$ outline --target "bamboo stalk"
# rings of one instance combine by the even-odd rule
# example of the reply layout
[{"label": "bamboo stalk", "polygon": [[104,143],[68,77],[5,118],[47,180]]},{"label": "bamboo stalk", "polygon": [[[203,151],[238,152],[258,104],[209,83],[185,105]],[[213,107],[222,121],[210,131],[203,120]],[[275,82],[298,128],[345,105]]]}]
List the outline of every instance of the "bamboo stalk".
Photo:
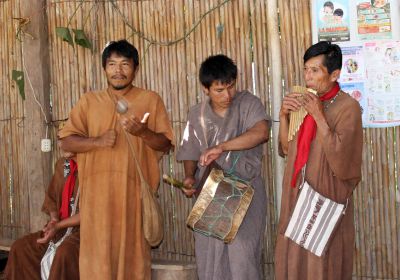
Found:
[{"label": "bamboo stalk", "polygon": [[[369,217],[368,219],[370,207],[369,205],[370,203],[368,199],[365,194],[366,192],[359,186],[358,186],[355,193],[358,194],[359,200],[361,204],[359,205],[355,202],[355,209],[360,212],[358,223],[359,227],[359,236],[358,238],[360,242],[358,262],[358,266],[357,275],[366,275],[366,265],[370,262],[368,261],[369,257],[370,251],[366,249],[368,245],[365,241],[370,240],[369,233],[370,224],[369,223],[371,219]],[[359,184],[367,186],[370,184],[369,181],[367,164],[362,164],[362,182]],[[368,142],[367,136],[364,130],[363,138],[364,148]],[[363,154],[363,163],[368,162],[366,159],[370,156],[365,151]]]},{"label": "bamboo stalk", "polygon": [[[9,178],[9,170],[10,166],[4,166],[4,183],[1,185],[6,186],[5,195],[6,193],[4,206],[6,206],[5,213],[2,220],[3,224],[10,224],[12,219],[11,215],[9,199],[11,195],[10,190],[8,176]],[[4,158],[5,162],[9,163],[10,161],[8,149],[8,146],[11,141],[9,141],[9,135],[8,126],[11,121],[6,121],[2,124],[3,128],[3,134],[1,139],[5,139],[7,140],[3,145],[4,154]],[[3,97],[3,108],[2,108],[4,119],[11,117],[11,115],[9,111],[10,107],[10,94],[4,94]],[[4,31],[2,35],[2,50],[4,50],[4,54],[9,54],[7,42],[10,41],[11,35],[10,37],[8,29],[3,29]],[[1,14],[3,20],[10,12],[8,7],[10,3],[4,3],[1,8],[2,16]],[[3,73],[2,77],[6,77],[10,75],[11,71],[8,69],[9,63],[2,63]],[[6,91],[10,93],[12,89],[9,84],[8,79],[3,79],[2,83]],[[2,227],[2,234],[7,238],[11,237],[11,233],[9,228]],[[2,22],[2,26],[8,26],[7,22]],[[8,57],[3,57],[4,61],[7,61]]]},{"label": "bamboo stalk", "polygon": [[[373,217],[374,219],[372,225],[375,236],[374,235],[373,246],[374,253],[373,256],[373,276],[378,277],[381,275],[379,271],[381,266],[381,252],[379,246],[378,240],[380,240],[379,207],[379,198],[376,189],[378,185],[377,172],[376,167],[376,162],[371,163],[371,175],[370,173],[372,183],[371,186],[371,191],[373,198],[373,204],[374,210]],[[376,146],[371,145],[371,152],[372,156],[376,159]],[[375,129],[371,129],[371,137],[372,141],[376,141],[375,133]]]},{"label": "bamboo stalk", "polygon": [[[391,261],[392,264],[396,264],[399,262],[397,252],[398,248],[398,244],[396,236],[397,228],[395,219],[396,215],[395,189],[395,168],[394,163],[396,160],[394,148],[395,140],[394,142],[395,128],[388,128],[386,137],[388,144],[388,153],[389,157],[388,162],[388,186],[387,190],[388,212],[389,221],[388,238],[390,239]],[[387,269],[390,273],[392,278],[397,278],[396,268],[394,267]]]},{"label": "bamboo stalk", "polygon": [[[9,147],[10,156],[11,156],[12,165],[10,169],[9,174],[14,180],[10,183],[10,187],[12,186],[14,194],[13,197],[13,217],[12,217],[17,224],[20,224],[22,220],[21,214],[22,205],[21,205],[24,198],[22,195],[23,193],[23,184],[19,183],[19,175],[17,171],[19,166],[22,161],[19,157],[16,148],[16,142],[19,138],[16,129],[14,120],[8,123],[8,136],[11,140]],[[20,98],[17,87],[12,87],[9,102],[10,109],[9,112],[10,116],[15,116],[19,114],[16,109],[18,105],[18,98]],[[8,58],[9,72],[10,74],[12,69],[23,69],[22,65],[16,61],[16,56],[9,56]],[[15,40],[9,41],[8,50],[10,51],[18,53]],[[12,11],[19,11],[18,2],[14,2],[10,4],[11,11],[10,9],[11,15],[15,13]],[[8,30],[8,38],[13,37],[15,38],[16,34],[13,27]],[[15,237],[17,232],[16,233],[15,228],[9,228],[8,233],[9,236]],[[27,72],[24,71],[25,78],[26,78]],[[26,92],[30,91],[30,89],[25,89]],[[22,38],[25,39],[24,35]]]},{"label": "bamboo stalk", "polygon": [[[382,164],[383,166],[382,158],[381,149],[376,146],[377,161],[377,165],[378,185],[376,185],[378,188],[377,192],[378,194],[379,202],[378,206],[379,212],[379,218],[380,240],[384,241],[380,245],[380,250],[381,256],[380,263],[380,267],[379,271],[381,276],[379,277],[384,277],[386,274],[385,259],[387,256],[387,249],[385,245],[385,226],[386,222],[384,218],[385,217],[384,213],[385,201],[384,203],[383,193],[384,189],[383,184],[383,179]],[[381,129],[376,129],[376,144],[381,138]]]},{"label": "bamboo stalk", "polygon": [[[375,205],[375,197],[374,186],[376,186],[376,182],[374,181],[373,168],[373,163],[368,164],[368,178],[370,178],[371,184],[368,185],[369,193],[371,196],[371,200],[373,211],[370,212],[371,230],[370,229],[371,235],[371,242],[370,267],[370,272],[373,277],[377,277],[377,251],[375,245],[377,239],[377,235],[375,223],[377,211]],[[367,137],[369,145],[367,147],[367,153],[372,157],[374,151],[371,144],[373,140],[372,129],[367,129]]]}]

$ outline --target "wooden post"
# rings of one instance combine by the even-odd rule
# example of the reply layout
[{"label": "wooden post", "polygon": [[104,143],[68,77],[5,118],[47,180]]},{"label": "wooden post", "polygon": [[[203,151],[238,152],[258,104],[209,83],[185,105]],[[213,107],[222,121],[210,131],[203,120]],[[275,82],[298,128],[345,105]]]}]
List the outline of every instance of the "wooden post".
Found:
[{"label": "wooden post", "polygon": [[24,211],[22,211],[23,219],[26,223],[26,230],[32,232],[42,228],[46,220],[45,216],[41,211],[42,204],[44,199],[44,194],[52,174],[50,164],[51,158],[51,154],[41,152],[41,139],[50,137],[46,135],[46,120],[50,121],[49,108],[50,81],[49,70],[49,59],[47,22],[46,7],[46,0],[32,0],[28,2],[21,2],[21,17],[30,19],[30,22],[25,31],[34,37],[26,35],[22,37],[22,55],[26,97],[25,104],[26,118],[24,123],[25,131],[25,149],[26,161],[24,166],[26,177],[24,181],[25,194],[21,201]]},{"label": "wooden post", "polygon": [[274,182],[276,191],[277,211],[279,217],[280,211],[284,165],[284,160],[279,156],[278,151],[279,140],[278,139],[279,123],[275,121],[279,119],[279,113],[282,100],[282,65],[278,23],[277,0],[267,1],[267,23],[268,41],[269,45],[268,49],[268,53],[270,64],[272,99],[272,113],[273,127],[272,125],[274,164]]}]

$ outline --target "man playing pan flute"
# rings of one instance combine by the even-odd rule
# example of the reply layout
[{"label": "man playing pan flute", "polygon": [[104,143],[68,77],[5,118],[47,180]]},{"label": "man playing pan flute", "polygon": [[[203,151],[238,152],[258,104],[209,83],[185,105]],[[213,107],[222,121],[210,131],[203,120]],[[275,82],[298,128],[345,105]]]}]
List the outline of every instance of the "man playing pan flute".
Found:
[{"label": "man playing pan flute", "polygon": [[[229,245],[220,240],[195,232],[195,251],[198,275],[200,280],[221,279],[234,280],[261,279],[261,259],[263,234],[265,229],[266,195],[263,181],[261,177],[262,153],[262,144],[269,139],[269,126],[265,109],[260,100],[255,96],[246,91],[236,91],[237,67],[231,59],[223,55],[217,55],[207,58],[201,65],[199,75],[203,90],[208,97],[204,103],[196,105],[190,109],[187,123],[181,145],[176,158],[184,162],[186,185],[194,185],[199,182],[202,173],[211,162],[216,161],[224,171],[233,170],[234,174],[243,179],[251,182],[254,189],[254,196],[235,238]],[[186,194],[190,195],[193,193],[185,190]]]},{"label": "man playing pan flute", "polygon": [[[283,191],[280,217],[275,255],[276,279],[310,279],[342,280],[351,279],[352,273],[354,242],[353,202],[351,194],[361,178],[361,170],[363,135],[360,106],[355,100],[341,90],[337,82],[342,64],[342,54],[339,46],[326,42],[319,42],[308,49],[304,56],[304,76],[306,83],[306,87],[317,91],[317,95],[307,92],[303,94],[293,92],[284,97],[280,112],[280,122],[279,139],[282,151],[288,158],[283,181]],[[344,203],[350,197],[346,212],[332,237],[325,255],[319,257],[301,247],[284,236],[285,231],[296,203],[296,200],[303,177],[300,171],[305,166],[305,180],[319,193],[339,203]],[[293,140],[288,142],[289,114],[299,111],[302,106],[308,113]]]}]

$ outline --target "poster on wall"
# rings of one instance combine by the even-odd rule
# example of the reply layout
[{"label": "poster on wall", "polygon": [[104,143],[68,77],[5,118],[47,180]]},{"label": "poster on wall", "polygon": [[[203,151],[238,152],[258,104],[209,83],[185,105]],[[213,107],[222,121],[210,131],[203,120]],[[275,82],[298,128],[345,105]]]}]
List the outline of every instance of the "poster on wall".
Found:
[{"label": "poster on wall", "polygon": [[357,5],[357,32],[359,40],[368,40],[391,39],[392,37],[391,14],[391,8],[390,3],[386,0],[366,0],[360,1]]},{"label": "poster on wall", "polygon": [[377,41],[365,43],[365,56],[369,58],[366,62],[366,80],[365,84],[368,92],[367,105],[368,124],[372,127],[383,127],[400,125],[400,41]]},{"label": "poster on wall", "polygon": [[363,45],[354,45],[352,46],[343,46],[341,47],[343,58],[343,67],[341,73],[340,82],[357,82],[365,80],[365,65],[364,60]]},{"label": "poster on wall", "polygon": [[341,42],[350,40],[349,11],[348,0],[334,0],[330,1],[322,0],[317,0],[316,8],[318,37],[318,41],[324,41]]},{"label": "poster on wall", "polygon": [[[339,1],[333,0],[311,0],[312,8],[312,24],[313,44],[326,39],[340,45],[343,56],[343,62],[339,82],[342,89],[359,102],[362,109],[363,127],[388,127],[400,125],[400,0],[343,0]],[[339,36],[336,30],[328,27],[337,27],[338,21],[334,17],[334,12],[337,8],[343,10],[343,25],[347,27],[347,35]]]},{"label": "poster on wall", "polygon": [[367,114],[367,98],[364,87],[364,82],[346,83],[344,83],[340,82],[340,86],[343,91],[347,93],[359,102],[361,108],[362,114],[362,121],[364,124],[368,123]]}]

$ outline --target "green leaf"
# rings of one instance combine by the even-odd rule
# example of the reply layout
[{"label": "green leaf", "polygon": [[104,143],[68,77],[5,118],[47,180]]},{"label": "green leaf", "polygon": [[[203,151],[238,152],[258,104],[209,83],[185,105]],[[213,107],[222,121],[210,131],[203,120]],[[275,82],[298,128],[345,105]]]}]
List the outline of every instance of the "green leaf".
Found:
[{"label": "green leaf", "polygon": [[16,82],[19,89],[19,93],[21,96],[23,100],[25,100],[24,83],[24,73],[21,71],[16,70],[12,70],[12,79]]},{"label": "green leaf", "polygon": [[86,36],[83,30],[77,29],[72,29],[74,33],[75,37],[74,38],[76,44],[88,49],[92,50],[92,45],[90,41]]},{"label": "green leaf", "polygon": [[73,44],[73,40],[69,29],[65,27],[57,27],[56,29],[56,33],[58,37],[62,38],[62,40],[68,42],[71,46],[75,46]]}]

